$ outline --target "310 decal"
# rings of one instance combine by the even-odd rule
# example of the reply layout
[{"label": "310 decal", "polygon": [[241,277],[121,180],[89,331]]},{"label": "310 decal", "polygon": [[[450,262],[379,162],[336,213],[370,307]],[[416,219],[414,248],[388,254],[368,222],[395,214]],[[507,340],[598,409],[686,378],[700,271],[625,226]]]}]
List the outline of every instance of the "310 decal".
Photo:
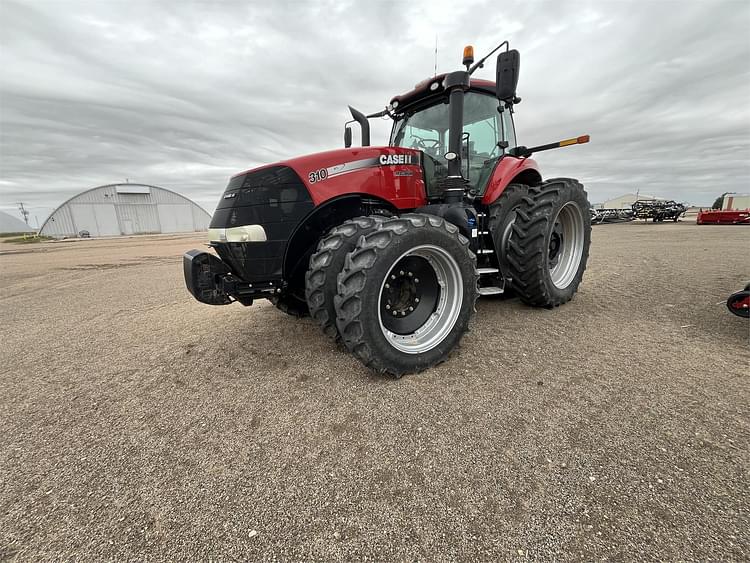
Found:
[{"label": "310 decal", "polygon": [[328,176],[328,172],[326,168],[322,168],[315,171],[310,172],[308,177],[311,184],[314,183],[325,180]]}]

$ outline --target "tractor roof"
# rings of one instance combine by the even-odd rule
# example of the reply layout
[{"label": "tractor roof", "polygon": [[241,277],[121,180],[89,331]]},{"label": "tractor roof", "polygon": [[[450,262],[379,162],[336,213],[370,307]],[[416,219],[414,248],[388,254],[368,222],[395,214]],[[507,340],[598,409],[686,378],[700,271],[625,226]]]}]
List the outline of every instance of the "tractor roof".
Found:
[{"label": "tractor roof", "polygon": [[[402,109],[440,93],[444,92],[443,81],[446,75],[445,73],[426,79],[419,83],[411,90],[403,94],[393,97],[390,103],[393,107],[393,111],[400,113]],[[496,87],[494,82],[480,79],[472,79],[470,89],[492,95],[496,95]],[[437,84],[437,86],[432,85]]]}]

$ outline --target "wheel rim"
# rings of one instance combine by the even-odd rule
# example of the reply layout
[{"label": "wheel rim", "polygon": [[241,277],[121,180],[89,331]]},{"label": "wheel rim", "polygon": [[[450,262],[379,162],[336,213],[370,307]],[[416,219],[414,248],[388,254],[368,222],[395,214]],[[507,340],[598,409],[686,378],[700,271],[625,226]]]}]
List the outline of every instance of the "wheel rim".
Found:
[{"label": "wheel rim", "polygon": [[441,343],[453,329],[460,313],[463,297],[463,278],[457,262],[445,249],[432,245],[423,245],[411,249],[399,257],[382,282],[380,290],[378,314],[381,331],[391,345],[399,351],[411,354],[427,352]]},{"label": "wheel rim", "polygon": [[582,211],[577,203],[571,201],[565,204],[558,212],[554,220],[548,248],[548,267],[552,283],[559,289],[566,289],[575,278],[582,258],[584,245],[584,223]]}]

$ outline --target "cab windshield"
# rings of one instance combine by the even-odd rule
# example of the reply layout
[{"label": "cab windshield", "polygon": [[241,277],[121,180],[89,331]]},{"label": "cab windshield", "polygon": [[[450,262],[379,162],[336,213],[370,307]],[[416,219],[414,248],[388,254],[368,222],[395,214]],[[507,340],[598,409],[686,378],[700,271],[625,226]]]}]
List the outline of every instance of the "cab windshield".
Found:
[{"label": "cab windshield", "polygon": [[[462,172],[475,192],[483,192],[490,175],[498,158],[504,153],[498,145],[499,140],[507,140],[510,148],[515,146],[515,137],[510,112],[506,110],[502,114],[498,110],[498,100],[493,96],[468,91],[464,97],[464,121],[462,131]],[[425,170],[428,177],[428,192],[436,180],[447,175],[447,162],[443,156],[448,152],[449,124],[448,104],[442,102],[405,116],[394,124],[390,145],[422,150],[425,155]]]}]

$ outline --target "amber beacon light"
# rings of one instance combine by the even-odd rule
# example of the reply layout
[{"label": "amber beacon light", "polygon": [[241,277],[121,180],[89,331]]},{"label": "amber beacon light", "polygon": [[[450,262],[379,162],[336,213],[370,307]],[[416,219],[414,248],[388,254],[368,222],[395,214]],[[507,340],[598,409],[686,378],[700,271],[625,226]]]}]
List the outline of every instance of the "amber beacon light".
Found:
[{"label": "amber beacon light", "polygon": [[474,62],[474,51],[473,46],[469,45],[464,47],[463,54],[463,62],[462,64],[468,67]]}]

